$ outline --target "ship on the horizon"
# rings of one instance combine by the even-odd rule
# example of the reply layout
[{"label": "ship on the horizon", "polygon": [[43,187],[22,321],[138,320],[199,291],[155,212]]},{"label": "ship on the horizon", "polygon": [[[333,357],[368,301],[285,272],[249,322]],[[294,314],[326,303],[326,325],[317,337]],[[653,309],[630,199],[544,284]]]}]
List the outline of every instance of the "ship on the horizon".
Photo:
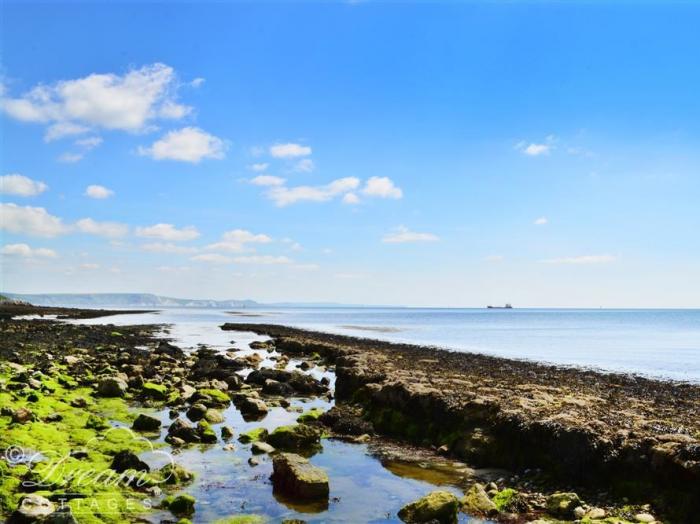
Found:
[{"label": "ship on the horizon", "polygon": [[503,306],[497,306],[489,305],[488,304],[487,309],[513,309],[513,306],[509,303],[507,303]]}]

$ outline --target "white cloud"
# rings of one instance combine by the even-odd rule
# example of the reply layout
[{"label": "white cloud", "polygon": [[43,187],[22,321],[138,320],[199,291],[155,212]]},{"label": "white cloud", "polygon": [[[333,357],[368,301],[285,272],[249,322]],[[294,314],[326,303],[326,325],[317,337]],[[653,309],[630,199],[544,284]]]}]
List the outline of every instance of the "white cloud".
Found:
[{"label": "white cloud", "polygon": [[100,185],[89,185],[86,189],[84,195],[94,199],[105,199],[110,197],[114,195],[114,191]]},{"label": "white cloud", "polygon": [[543,216],[536,219],[535,219],[533,223],[536,225],[544,225],[548,223],[548,219],[545,217]]},{"label": "white cloud", "polygon": [[204,84],[205,83],[205,79],[201,77],[196,77],[198,78],[193,79],[190,83],[191,86],[197,88]]},{"label": "white cloud", "polygon": [[237,229],[225,232],[222,236],[222,239],[226,241],[242,243],[268,243],[272,241],[270,237],[264,234],[255,234],[243,229]]},{"label": "white cloud", "polygon": [[618,257],[613,255],[588,255],[569,257],[565,257],[542,260],[543,263],[550,264],[571,264],[575,265],[596,264],[601,264],[610,263],[616,261]]},{"label": "white cloud", "polygon": [[136,228],[136,235],[140,237],[156,238],[168,241],[188,241],[198,238],[200,235],[199,231],[193,226],[189,226],[179,229],[177,229],[174,225],[165,223],[160,223],[152,226]]},{"label": "white cloud", "polygon": [[255,163],[248,166],[248,169],[255,172],[264,172],[269,167],[269,163]]},{"label": "white cloud", "polygon": [[255,234],[243,229],[236,229],[224,233],[220,242],[209,244],[206,249],[242,253],[254,250],[246,245],[250,243],[268,243],[272,241],[270,237],[264,234]]},{"label": "white cloud", "polygon": [[501,255],[491,255],[484,257],[484,261],[493,263],[500,262],[504,260],[504,257]]},{"label": "white cloud", "polygon": [[83,159],[84,155],[79,153],[67,153],[69,152],[61,154],[58,158],[58,161],[64,163],[74,163],[78,162]]},{"label": "white cloud", "polygon": [[353,177],[348,177],[337,179],[326,185],[320,186],[298,186],[290,188],[283,186],[272,187],[267,193],[267,196],[274,201],[277,206],[281,207],[302,201],[306,201],[321,202],[330,200],[337,196],[353,191],[360,185],[360,179]]},{"label": "white cloud", "polygon": [[163,253],[176,254],[189,254],[197,252],[197,248],[177,245],[173,243],[163,243],[157,242],[155,243],[144,244],[140,246],[142,250],[149,252]]},{"label": "white cloud", "polygon": [[177,87],[176,77],[173,69],[165,64],[156,63],[128,71],[123,75],[94,73],[78,79],[60,81],[50,85],[39,84],[18,98],[2,97],[0,107],[11,117],[22,121],[49,124],[46,139],[50,140],[82,132],[79,127],[100,128],[136,132],[146,130],[153,120],[160,118],[178,119],[189,112],[191,108],[178,104],[175,98]]},{"label": "white cloud", "polygon": [[87,137],[88,138],[79,139],[75,141],[75,145],[85,149],[86,150],[90,150],[102,144],[103,139],[97,136]]},{"label": "white cloud", "polygon": [[270,147],[269,150],[270,155],[276,158],[291,158],[311,155],[312,151],[311,147],[293,143],[285,143],[283,144],[276,144]]},{"label": "white cloud", "polygon": [[24,234],[32,236],[49,237],[54,237],[69,232],[69,227],[64,224],[61,219],[49,214],[44,208],[25,206],[18,206],[12,203],[0,203],[0,229],[16,234]]},{"label": "white cloud", "polygon": [[225,155],[226,146],[223,140],[196,127],[187,127],[169,132],[149,147],[139,147],[138,152],[143,156],[148,156],[156,160],[170,160],[197,163],[206,158],[217,159],[222,159]]},{"label": "white cloud", "polygon": [[50,249],[44,248],[32,248],[28,245],[23,243],[17,244],[10,244],[3,246],[0,252],[4,255],[17,256],[24,258],[53,258],[57,257],[56,252]]},{"label": "white cloud", "polygon": [[399,199],[402,198],[403,194],[401,189],[397,187],[389,177],[381,177],[373,176],[366,182],[365,186],[362,190],[362,193],[367,196],[373,197]]},{"label": "white cloud", "polygon": [[49,188],[45,183],[33,180],[25,176],[16,173],[0,176],[0,193],[21,196],[35,196],[45,191]]},{"label": "white cloud", "polygon": [[197,255],[191,258],[191,260],[209,263],[218,264],[225,264],[233,262],[231,258],[220,254],[212,253]]},{"label": "white cloud", "polygon": [[44,142],[50,142],[69,136],[84,134],[90,131],[90,128],[88,127],[70,122],[59,122],[49,126],[44,135]]},{"label": "white cloud", "polygon": [[528,156],[534,156],[549,155],[555,146],[556,137],[553,135],[546,136],[545,142],[541,143],[529,143],[525,141],[522,141],[516,144],[515,149]]},{"label": "white cloud", "polygon": [[423,242],[430,242],[439,240],[439,237],[430,233],[422,233],[410,231],[406,226],[398,226],[395,231],[384,236],[381,242],[388,243],[400,243]]},{"label": "white cloud", "polygon": [[352,205],[359,204],[360,200],[358,196],[354,193],[350,192],[345,194],[342,199],[342,202],[346,204]]},{"label": "white cloud", "polygon": [[100,265],[95,263],[83,263],[78,267],[82,270],[95,270],[100,268]]},{"label": "white cloud", "polygon": [[250,183],[255,185],[262,186],[282,186],[286,181],[285,179],[280,177],[268,175],[259,175],[250,180]]},{"label": "white cloud", "polygon": [[298,172],[311,172],[315,169],[315,165],[312,159],[308,158],[305,158],[298,161],[294,167],[294,170]]},{"label": "white cloud", "polygon": [[99,222],[89,218],[85,218],[77,221],[75,224],[76,229],[80,232],[110,238],[116,238],[124,236],[128,233],[128,226],[125,224],[114,222]]},{"label": "white cloud", "polygon": [[292,262],[292,260],[284,256],[258,255],[254,256],[248,256],[236,257],[232,260],[236,263],[241,264],[275,265],[278,264],[288,264]]}]

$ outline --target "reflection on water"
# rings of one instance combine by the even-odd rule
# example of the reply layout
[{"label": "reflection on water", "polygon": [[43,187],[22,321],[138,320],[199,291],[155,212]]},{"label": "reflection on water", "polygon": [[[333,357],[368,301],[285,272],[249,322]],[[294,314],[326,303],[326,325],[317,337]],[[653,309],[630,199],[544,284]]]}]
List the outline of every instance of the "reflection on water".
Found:
[{"label": "reflection on water", "polygon": [[[292,398],[288,409],[271,406],[267,415],[259,421],[245,420],[232,404],[223,411],[225,422],[211,425],[219,436],[222,425],[233,427],[235,434],[231,441],[172,450],[164,441],[171,418],[168,409],[150,412],[163,423],[163,428],[155,440],[174,456],[174,461],[196,474],[195,481],[180,490],[195,496],[197,503],[192,522],[204,524],[233,515],[265,515],[272,523],[287,519],[300,519],[307,522],[360,523],[390,523],[400,522],[396,515],[400,508],[436,489],[446,489],[461,497],[468,468],[460,463],[453,464],[441,459],[416,463],[394,460],[383,463],[369,452],[366,445],[324,438],[321,448],[310,458],[311,463],[326,470],[330,480],[330,498],[322,503],[301,503],[274,493],[271,482],[272,462],[269,456],[252,454],[251,445],[238,442],[237,437],[242,433],[261,427],[271,431],[280,426],[294,424],[300,412],[316,407],[329,410],[333,403],[323,399]],[[77,321],[83,323],[110,323],[117,324],[170,323],[168,336],[180,347],[192,350],[203,344],[224,351],[236,350],[238,355],[257,353],[264,358],[261,365],[270,366],[276,363],[269,358],[277,353],[250,349],[248,343],[266,339],[251,333],[223,332],[218,327],[222,322],[222,312],[204,311],[198,315],[191,312],[179,318],[172,312],[161,314],[129,315]],[[162,453],[144,453],[141,457],[153,467],[165,465]],[[318,378],[329,377],[333,386],[334,374],[316,366],[307,371]],[[149,517],[159,519],[173,519],[169,513],[159,511]],[[460,522],[481,523],[460,513]],[[287,368],[295,368],[299,361],[292,359]],[[257,465],[248,464],[252,456],[258,460]]]}]

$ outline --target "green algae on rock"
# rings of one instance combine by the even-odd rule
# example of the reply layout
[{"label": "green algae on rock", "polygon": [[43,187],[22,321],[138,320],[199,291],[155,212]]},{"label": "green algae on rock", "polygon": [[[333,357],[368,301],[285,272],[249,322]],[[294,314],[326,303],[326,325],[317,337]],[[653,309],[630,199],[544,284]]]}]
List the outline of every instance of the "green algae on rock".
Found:
[{"label": "green algae on rock", "polygon": [[459,501],[455,495],[446,491],[434,491],[416,501],[406,505],[398,513],[399,518],[404,522],[414,524],[433,522],[438,522],[441,524],[453,524],[457,522],[457,515],[459,507]]}]

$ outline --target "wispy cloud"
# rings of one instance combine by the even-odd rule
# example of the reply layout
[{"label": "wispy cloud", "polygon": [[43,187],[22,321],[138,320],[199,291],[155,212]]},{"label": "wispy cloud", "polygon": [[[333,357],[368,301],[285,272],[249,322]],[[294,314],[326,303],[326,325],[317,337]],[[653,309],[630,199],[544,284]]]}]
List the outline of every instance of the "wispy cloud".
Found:
[{"label": "wispy cloud", "polygon": [[538,217],[538,218],[534,220],[533,224],[538,225],[545,225],[549,222],[548,221],[547,217],[541,216],[543,217]]},{"label": "wispy cloud", "polygon": [[128,232],[129,228],[126,224],[115,222],[102,222],[96,221],[90,218],[84,218],[76,222],[75,226],[77,230],[83,233],[106,237],[109,238],[117,238],[125,236]]},{"label": "wispy cloud", "polygon": [[330,201],[334,198],[357,189],[360,184],[360,180],[355,177],[347,177],[332,181],[328,184],[320,186],[300,186],[292,187],[280,186],[272,187],[266,194],[277,206],[282,207],[303,201],[320,202]]},{"label": "wispy cloud", "polygon": [[140,237],[153,238],[169,241],[188,241],[198,238],[200,235],[199,231],[193,226],[189,226],[178,229],[174,225],[166,223],[159,223],[152,226],[142,227],[136,227],[136,235]]},{"label": "wispy cloud", "polygon": [[27,259],[40,258],[56,258],[57,254],[55,251],[47,248],[33,248],[24,243],[20,243],[16,244],[8,244],[2,247],[0,251],[2,255],[19,257]]},{"label": "wispy cloud", "polygon": [[177,254],[190,254],[198,251],[196,247],[183,246],[172,243],[165,243],[158,242],[154,243],[150,243],[141,245],[141,249],[148,252]]},{"label": "wispy cloud", "polygon": [[615,262],[618,258],[616,255],[603,254],[605,255],[588,255],[568,257],[555,258],[542,260],[543,263],[550,264],[571,264],[575,265],[594,264],[603,264]]},{"label": "wispy cloud", "polygon": [[556,137],[553,134],[546,137],[545,141],[540,143],[534,142],[521,141],[516,144],[515,149],[528,156],[538,156],[549,155],[551,151],[555,148]]},{"label": "wispy cloud", "polygon": [[311,155],[312,151],[311,147],[302,145],[295,143],[280,143],[270,146],[269,151],[270,155],[275,158],[291,158],[307,156]]},{"label": "wispy cloud", "polygon": [[419,232],[410,231],[406,226],[399,226],[392,232],[387,234],[382,238],[382,242],[387,243],[403,243],[426,242],[431,242],[438,241],[439,237],[431,233]]}]

